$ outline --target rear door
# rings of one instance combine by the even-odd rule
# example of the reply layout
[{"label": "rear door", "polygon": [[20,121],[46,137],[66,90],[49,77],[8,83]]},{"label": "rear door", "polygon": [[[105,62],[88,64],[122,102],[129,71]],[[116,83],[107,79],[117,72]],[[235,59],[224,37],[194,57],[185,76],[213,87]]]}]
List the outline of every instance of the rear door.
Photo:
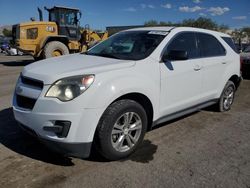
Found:
[{"label": "rear door", "polygon": [[173,39],[167,44],[166,49],[167,53],[172,50],[182,50],[187,51],[189,56],[188,60],[168,61],[160,64],[161,82],[161,93],[160,102],[161,116],[162,116],[176,112],[198,104],[200,102],[201,82],[201,69],[199,65],[199,54],[197,49],[197,45],[195,33],[191,32],[181,32],[173,37]]},{"label": "rear door", "polygon": [[202,68],[202,89],[201,87],[202,100],[205,101],[209,100],[214,98],[218,92],[224,73],[229,62],[227,60],[226,55],[226,51],[222,44],[221,44],[217,38],[212,35],[204,33],[196,33],[198,44],[198,48],[200,52],[200,64]]}]

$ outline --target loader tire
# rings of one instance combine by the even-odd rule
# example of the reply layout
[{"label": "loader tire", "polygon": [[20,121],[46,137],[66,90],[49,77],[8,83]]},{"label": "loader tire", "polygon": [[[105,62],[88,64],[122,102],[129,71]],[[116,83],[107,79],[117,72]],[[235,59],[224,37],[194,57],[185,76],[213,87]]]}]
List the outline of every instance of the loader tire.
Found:
[{"label": "loader tire", "polygon": [[69,50],[66,45],[61,42],[57,41],[54,41],[47,43],[44,48],[44,58],[46,59],[51,57],[62,56],[60,55],[65,55],[69,54]]}]

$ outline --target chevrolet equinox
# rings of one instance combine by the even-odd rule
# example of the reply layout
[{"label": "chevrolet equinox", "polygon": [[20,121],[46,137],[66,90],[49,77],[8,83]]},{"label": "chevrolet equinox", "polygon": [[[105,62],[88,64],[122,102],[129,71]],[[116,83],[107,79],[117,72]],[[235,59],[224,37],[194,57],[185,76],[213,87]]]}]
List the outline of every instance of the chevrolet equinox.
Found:
[{"label": "chevrolet equinox", "polygon": [[201,29],[184,27],[148,27],[128,30],[120,32],[91,48],[87,52],[42,60],[24,67],[17,82],[13,99],[13,109],[15,118],[21,127],[35,136],[54,151],[59,152],[66,156],[85,158],[89,156],[92,147],[96,148],[101,155],[109,160],[116,160],[126,157],[136,150],[143,140],[146,131],[156,125],[212,105],[216,106],[219,112],[228,111],[232,106],[236,90],[240,82],[240,58],[236,51],[232,40],[229,35],[219,32]]}]

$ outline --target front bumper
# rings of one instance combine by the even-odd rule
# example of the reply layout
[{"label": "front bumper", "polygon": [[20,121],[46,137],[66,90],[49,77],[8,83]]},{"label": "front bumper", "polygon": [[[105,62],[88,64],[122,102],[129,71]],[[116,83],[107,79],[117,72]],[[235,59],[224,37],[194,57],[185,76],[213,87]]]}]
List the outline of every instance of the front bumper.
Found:
[{"label": "front bumper", "polygon": [[36,138],[42,143],[55,152],[60,154],[66,157],[70,157],[85,158],[89,157],[91,151],[91,147],[92,143],[91,142],[87,143],[67,143],[49,140],[41,137],[33,130],[26,126],[19,123],[19,126],[25,131],[31,135]]},{"label": "front bumper", "polygon": [[[75,114],[61,113],[39,113],[31,111],[25,111],[14,106],[13,107],[14,117],[21,125],[27,132],[31,133],[37,137],[43,143],[48,147],[53,150],[64,155],[65,156],[69,156],[81,158],[85,158],[89,156],[91,147],[91,144],[93,141],[95,130],[99,120],[99,116],[103,113],[98,109],[87,109]],[[60,137],[55,133],[44,129],[44,127],[53,127],[54,120],[66,120],[72,122],[68,133],[66,137]]]},{"label": "front bumper", "polygon": [[[13,110],[14,116],[17,122],[19,122],[26,131],[31,132],[43,143],[48,147],[53,150],[65,156],[69,156],[81,158],[86,158],[90,155],[91,144],[93,141],[95,131],[99,120],[104,110],[105,109],[87,109],[80,107],[83,105],[74,103],[74,101],[66,102],[68,103],[61,102],[57,99],[53,98],[47,98],[42,95],[37,99],[33,108],[31,109],[24,109],[19,107],[16,100],[16,93],[13,99]],[[50,128],[56,127],[58,121],[61,122],[70,122],[70,127],[65,135],[59,135]]]}]

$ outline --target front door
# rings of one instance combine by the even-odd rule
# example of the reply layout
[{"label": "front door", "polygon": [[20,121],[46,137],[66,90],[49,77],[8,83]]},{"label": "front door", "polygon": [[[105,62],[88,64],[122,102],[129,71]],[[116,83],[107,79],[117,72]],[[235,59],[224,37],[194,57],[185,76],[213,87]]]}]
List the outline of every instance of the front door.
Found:
[{"label": "front door", "polygon": [[160,104],[161,116],[168,115],[190,107],[191,107],[200,103],[201,81],[202,79],[200,62],[198,58],[199,54],[197,48],[196,35],[192,32],[184,32],[176,35],[167,45],[166,51],[168,52],[172,50],[182,50],[187,51],[188,55],[188,60],[168,61],[160,64],[161,82],[161,91]]}]

